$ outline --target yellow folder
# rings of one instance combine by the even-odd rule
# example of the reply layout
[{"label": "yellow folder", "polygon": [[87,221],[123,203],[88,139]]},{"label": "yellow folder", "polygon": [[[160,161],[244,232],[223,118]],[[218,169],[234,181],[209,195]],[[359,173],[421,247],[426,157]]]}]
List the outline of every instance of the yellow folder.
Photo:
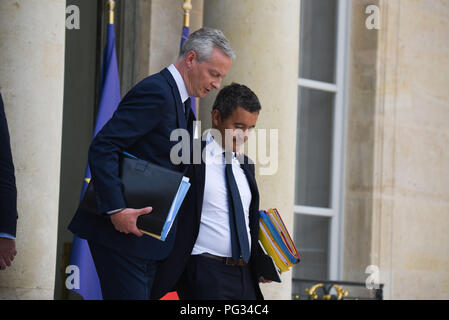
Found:
[{"label": "yellow folder", "polygon": [[275,263],[281,272],[287,271],[291,268],[291,264],[287,258],[287,257],[283,255],[282,250],[278,247],[273,239],[270,235],[267,228],[262,220],[260,220],[260,225],[259,240],[261,241],[262,245],[267,252],[273,259]]},{"label": "yellow folder", "polygon": [[298,259],[300,258],[297,250],[295,245],[292,240],[288,231],[284,224],[280,215],[277,209],[269,209],[267,212],[270,219],[278,232],[281,236],[287,248],[292,256]]}]

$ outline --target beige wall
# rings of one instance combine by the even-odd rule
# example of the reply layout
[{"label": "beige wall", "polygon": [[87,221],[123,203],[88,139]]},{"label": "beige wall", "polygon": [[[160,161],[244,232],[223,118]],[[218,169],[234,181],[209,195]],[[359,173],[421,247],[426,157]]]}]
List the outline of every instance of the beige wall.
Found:
[{"label": "beige wall", "polygon": [[0,272],[0,298],[17,299],[53,299],[53,294],[56,257],[60,164],[62,124],[65,24],[65,1],[51,0],[34,1],[26,0],[1,0],[0,5],[0,89],[4,98],[6,114],[8,118],[18,191],[18,209],[19,215],[16,245],[18,253],[11,268]]},{"label": "beige wall", "polygon": [[[362,19],[354,19],[353,32],[351,98],[349,115],[347,178],[345,253],[345,278],[351,278],[363,272],[368,263],[380,266],[380,281],[385,283],[385,297],[396,299],[449,299],[449,178],[449,150],[445,147],[449,141],[449,90],[449,60],[447,35],[449,31],[449,2],[442,0],[384,0],[380,2],[381,14],[381,29],[377,32],[377,38],[363,39],[367,32],[361,30],[364,26]],[[369,75],[375,67],[377,78]],[[353,5],[355,9],[364,1],[360,1]],[[364,154],[357,159],[356,152]],[[367,167],[362,166],[365,159],[368,163]],[[374,58],[376,63],[369,67]],[[350,243],[358,240],[358,244]]]}]

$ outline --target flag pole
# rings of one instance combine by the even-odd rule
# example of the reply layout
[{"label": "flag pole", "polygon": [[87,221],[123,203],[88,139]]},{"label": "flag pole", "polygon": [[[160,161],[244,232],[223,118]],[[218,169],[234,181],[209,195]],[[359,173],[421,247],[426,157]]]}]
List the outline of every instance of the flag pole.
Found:
[{"label": "flag pole", "polygon": [[115,2],[114,0],[110,0],[108,1],[109,15],[109,24],[114,24],[114,16]]},{"label": "flag pole", "polygon": [[185,0],[182,7],[183,7],[184,11],[184,27],[190,27],[190,12],[192,9],[192,7],[191,0]]}]

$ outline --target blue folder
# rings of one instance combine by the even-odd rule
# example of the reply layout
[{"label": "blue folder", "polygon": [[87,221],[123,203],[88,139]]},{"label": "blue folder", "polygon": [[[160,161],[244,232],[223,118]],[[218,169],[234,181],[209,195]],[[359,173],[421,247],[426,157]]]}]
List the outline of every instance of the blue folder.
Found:
[{"label": "blue folder", "polygon": [[183,177],[177,193],[172,204],[168,215],[163,228],[162,230],[161,239],[159,240],[165,241],[166,238],[169,232],[170,231],[174,221],[175,220],[180,207],[190,187],[189,179],[185,177]]}]

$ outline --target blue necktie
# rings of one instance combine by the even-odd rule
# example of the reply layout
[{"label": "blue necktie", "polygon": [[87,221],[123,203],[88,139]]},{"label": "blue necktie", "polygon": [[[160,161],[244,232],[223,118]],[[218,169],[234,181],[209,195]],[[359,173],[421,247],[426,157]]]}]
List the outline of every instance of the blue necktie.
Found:
[{"label": "blue necktie", "polygon": [[229,215],[231,235],[232,257],[236,262],[240,257],[240,253],[245,262],[248,263],[250,256],[249,243],[247,233],[246,224],[244,216],[244,212],[239,192],[232,169],[232,153],[225,153],[225,169],[229,200]]}]

